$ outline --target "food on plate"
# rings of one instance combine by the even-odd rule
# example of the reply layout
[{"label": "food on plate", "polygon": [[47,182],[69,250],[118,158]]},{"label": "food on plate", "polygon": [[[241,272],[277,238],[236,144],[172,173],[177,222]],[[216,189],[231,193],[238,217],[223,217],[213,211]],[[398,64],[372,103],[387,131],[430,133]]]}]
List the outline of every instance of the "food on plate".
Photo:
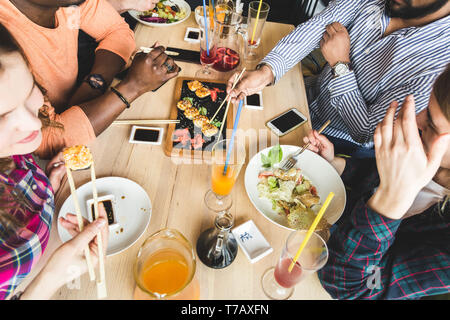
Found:
[{"label": "food on plate", "polygon": [[63,149],[63,156],[65,163],[66,167],[72,170],[80,170],[85,169],[90,167],[93,162],[93,157],[90,151],[86,146],[82,145],[78,145],[70,147]]},{"label": "food on plate", "polygon": [[[260,198],[268,199],[272,201],[272,209],[277,212],[286,216],[289,227],[301,230],[308,229],[311,224],[314,220],[316,214],[313,207],[320,204],[320,198],[315,187],[310,180],[303,175],[301,169],[297,168],[293,168],[289,170],[276,169],[270,168],[260,172],[258,176],[259,180],[257,187]],[[327,229],[329,226],[325,219],[321,219],[317,230]]]},{"label": "food on plate", "polygon": [[194,92],[199,89],[202,88],[203,88],[203,84],[200,81],[196,80],[192,80],[194,81],[189,81],[187,84],[187,85],[189,89],[190,90]]},{"label": "food on plate", "polygon": [[186,17],[186,11],[180,8],[177,4],[171,5],[169,1],[165,0],[161,0],[155,7],[154,9],[142,12],[139,18],[144,21],[154,23],[171,23],[176,22],[182,20]]},{"label": "food on plate", "polygon": [[193,118],[193,121],[194,125],[200,128],[201,128],[210,121],[209,120],[205,115],[199,114]]},{"label": "food on plate", "polygon": [[187,108],[192,107],[193,102],[192,99],[192,98],[185,97],[177,103],[177,108],[183,111],[185,111]]},{"label": "food on plate", "polygon": [[199,110],[197,108],[193,107],[191,107],[187,108],[184,112],[185,116],[189,119],[192,120],[195,116],[199,115]]},{"label": "food on plate", "polygon": [[198,89],[195,92],[196,96],[200,98],[204,98],[210,95],[211,93],[211,92],[208,88],[204,87],[202,87]]},{"label": "food on plate", "polygon": [[217,134],[219,129],[214,125],[210,123],[206,123],[202,128],[202,132],[205,136],[210,137],[215,136],[213,135]]},{"label": "food on plate", "polygon": [[202,148],[202,147],[205,142],[205,140],[203,139],[201,134],[196,134],[192,140],[191,138],[191,145],[193,149],[197,149]]},{"label": "food on plate", "polygon": [[214,102],[216,102],[218,94],[218,93],[223,92],[225,91],[221,90],[217,89],[219,88],[211,88],[213,89],[208,89],[210,90],[211,100]]},{"label": "food on plate", "polygon": [[185,147],[189,147],[189,149],[198,149],[202,147],[205,142],[205,140],[203,139],[201,134],[196,134],[192,139],[190,134],[189,129],[185,128],[183,129],[179,129],[175,130],[174,135],[174,142],[178,142],[182,144],[184,148]]}]

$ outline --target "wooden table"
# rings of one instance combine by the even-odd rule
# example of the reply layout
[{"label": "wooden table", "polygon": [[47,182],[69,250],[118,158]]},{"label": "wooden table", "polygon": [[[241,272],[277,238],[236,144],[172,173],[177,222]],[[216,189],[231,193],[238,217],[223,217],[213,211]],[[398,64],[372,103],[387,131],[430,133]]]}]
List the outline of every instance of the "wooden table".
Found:
[{"label": "wooden table", "polygon": [[[135,258],[140,246],[148,236],[163,228],[175,228],[184,234],[194,246],[200,233],[213,225],[214,214],[207,210],[203,202],[204,193],[210,188],[210,167],[205,164],[185,164],[177,165],[164,155],[162,146],[137,145],[128,143],[131,126],[113,126],[108,129],[90,146],[94,155],[98,177],[118,176],[133,180],[143,187],[151,198],[153,210],[150,225],[143,236],[132,247],[117,255],[107,258],[106,269],[109,299],[132,299],[135,286],[132,269]],[[233,190],[234,204],[230,212],[235,216],[235,226],[252,219],[274,249],[272,253],[253,265],[240,249],[234,262],[227,268],[220,270],[210,269],[197,260],[196,277],[200,284],[200,299],[266,299],[260,284],[261,277],[265,270],[275,265],[280,255],[282,246],[289,232],[270,222],[253,207],[244,188],[245,165]],[[248,136],[248,145],[253,148],[259,144],[258,150],[277,143],[276,139],[265,126],[265,122],[289,108],[296,107],[309,116],[301,68],[299,64],[284,76],[275,86],[263,90],[264,111],[243,109],[239,126]],[[155,93],[147,93],[133,103],[132,107],[121,115],[120,119],[168,119],[176,80],[172,80]],[[139,24],[135,30],[137,46],[150,46],[157,40],[161,45],[195,50],[199,50],[198,45],[186,43],[183,39],[187,26],[196,27],[193,13],[187,21],[176,26],[157,28],[152,28]],[[270,51],[279,40],[293,30],[293,26],[268,22],[265,26],[259,52],[261,58]],[[315,273],[298,285],[291,299],[331,299],[321,285]],[[88,280],[88,275],[83,275],[80,289],[61,288],[53,299],[96,299],[96,290],[95,283]],[[309,122],[279,140],[281,144],[302,144],[301,138],[310,130]],[[178,63],[182,68],[181,76],[193,77],[201,65],[184,63]],[[57,210],[71,193],[66,182],[57,196]],[[88,173],[78,173],[75,178],[78,187],[90,180]],[[51,240],[53,247],[60,243],[58,235],[55,216]],[[227,79],[228,75],[221,75],[222,79]]]}]

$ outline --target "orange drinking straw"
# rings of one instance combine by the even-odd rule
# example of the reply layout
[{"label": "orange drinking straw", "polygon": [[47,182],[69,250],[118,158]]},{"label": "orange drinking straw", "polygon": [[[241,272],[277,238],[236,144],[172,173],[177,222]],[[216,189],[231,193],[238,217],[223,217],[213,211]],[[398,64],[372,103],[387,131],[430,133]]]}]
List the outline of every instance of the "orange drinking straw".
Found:
[{"label": "orange drinking straw", "polygon": [[291,272],[302,252],[310,238],[312,234],[315,230],[317,226],[328,206],[334,196],[334,192],[330,192],[320,210],[307,233],[298,250],[295,256],[288,269],[289,272]]},{"label": "orange drinking straw", "polygon": [[256,19],[255,25],[254,26],[251,40],[250,44],[253,45],[255,35],[256,31],[256,29],[258,22],[260,14],[260,12],[262,5],[262,0],[260,0],[260,2],[258,8]]},{"label": "orange drinking straw", "polygon": [[210,19],[210,25],[213,30],[214,26],[214,0],[210,0],[209,3],[209,7],[208,7]]}]

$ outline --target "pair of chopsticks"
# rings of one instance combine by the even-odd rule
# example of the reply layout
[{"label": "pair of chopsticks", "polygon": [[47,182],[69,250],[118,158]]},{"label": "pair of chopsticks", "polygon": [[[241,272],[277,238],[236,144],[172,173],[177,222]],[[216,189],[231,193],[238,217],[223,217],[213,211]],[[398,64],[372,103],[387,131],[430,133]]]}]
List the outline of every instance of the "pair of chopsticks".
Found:
[{"label": "pair of chopsticks", "polygon": [[[97,293],[99,300],[107,297],[106,283],[105,274],[105,256],[103,253],[103,242],[101,232],[97,234],[97,240],[99,260],[99,268],[100,278],[97,282]],[[79,203],[76,191],[75,185],[71,169],[66,165],[66,170],[71,192],[73,199],[80,232],[83,230],[84,225]],[[96,186],[96,176],[94,167],[94,163],[92,161],[90,168],[91,174],[92,190],[94,202],[94,211],[96,221],[99,217],[98,208],[98,194]],[[85,256],[91,281],[94,281],[96,277],[94,268],[93,266],[89,247],[85,247],[84,252]]]},{"label": "pair of chopsticks", "polygon": [[[139,53],[141,52],[147,54],[154,50],[154,48],[146,47],[140,47],[140,49],[135,53]],[[178,52],[166,50],[163,52],[167,55],[172,56],[177,56],[181,54]]]},{"label": "pair of chopsticks", "polygon": [[175,124],[180,123],[180,120],[163,120],[165,119],[157,120],[147,119],[143,119],[141,120],[117,120],[113,121],[112,125],[142,125],[161,124]]}]

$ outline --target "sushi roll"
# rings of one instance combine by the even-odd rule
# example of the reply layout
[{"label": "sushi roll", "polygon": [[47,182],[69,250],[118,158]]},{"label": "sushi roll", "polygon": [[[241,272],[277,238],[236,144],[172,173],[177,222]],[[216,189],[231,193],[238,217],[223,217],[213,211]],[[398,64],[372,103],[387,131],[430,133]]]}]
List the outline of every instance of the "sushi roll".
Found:
[{"label": "sushi roll", "polygon": [[206,116],[199,114],[193,118],[193,121],[194,125],[200,128],[201,128],[206,124],[210,121],[209,120]]},{"label": "sushi roll", "polygon": [[188,82],[187,85],[189,89],[190,90],[194,92],[199,89],[204,87],[203,86],[202,83],[196,80],[195,80]]},{"label": "sushi roll", "polygon": [[206,123],[202,128],[202,133],[207,137],[211,137],[218,133],[218,128],[214,125],[210,123]]},{"label": "sushi roll", "polygon": [[184,111],[188,108],[192,107],[192,99],[186,98],[185,98],[181,100],[177,103],[177,108],[183,111]]},{"label": "sushi roll", "polygon": [[204,98],[210,95],[211,94],[209,89],[204,87],[201,88],[196,90],[195,93],[199,98]]},{"label": "sushi roll", "polygon": [[69,169],[74,170],[80,170],[85,169],[90,167],[93,162],[93,157],[90,151],[86,146],[82,145],[76,145],[76,146],[65,148],[63,151],[63,157],[66,165]]},{"label": "sushi roll", "polygon": [[195,116],[199,115],[199,110],[197,108],[193,107],[190,107],[185,110],[184,114],[188,119],[192,120]]}]

